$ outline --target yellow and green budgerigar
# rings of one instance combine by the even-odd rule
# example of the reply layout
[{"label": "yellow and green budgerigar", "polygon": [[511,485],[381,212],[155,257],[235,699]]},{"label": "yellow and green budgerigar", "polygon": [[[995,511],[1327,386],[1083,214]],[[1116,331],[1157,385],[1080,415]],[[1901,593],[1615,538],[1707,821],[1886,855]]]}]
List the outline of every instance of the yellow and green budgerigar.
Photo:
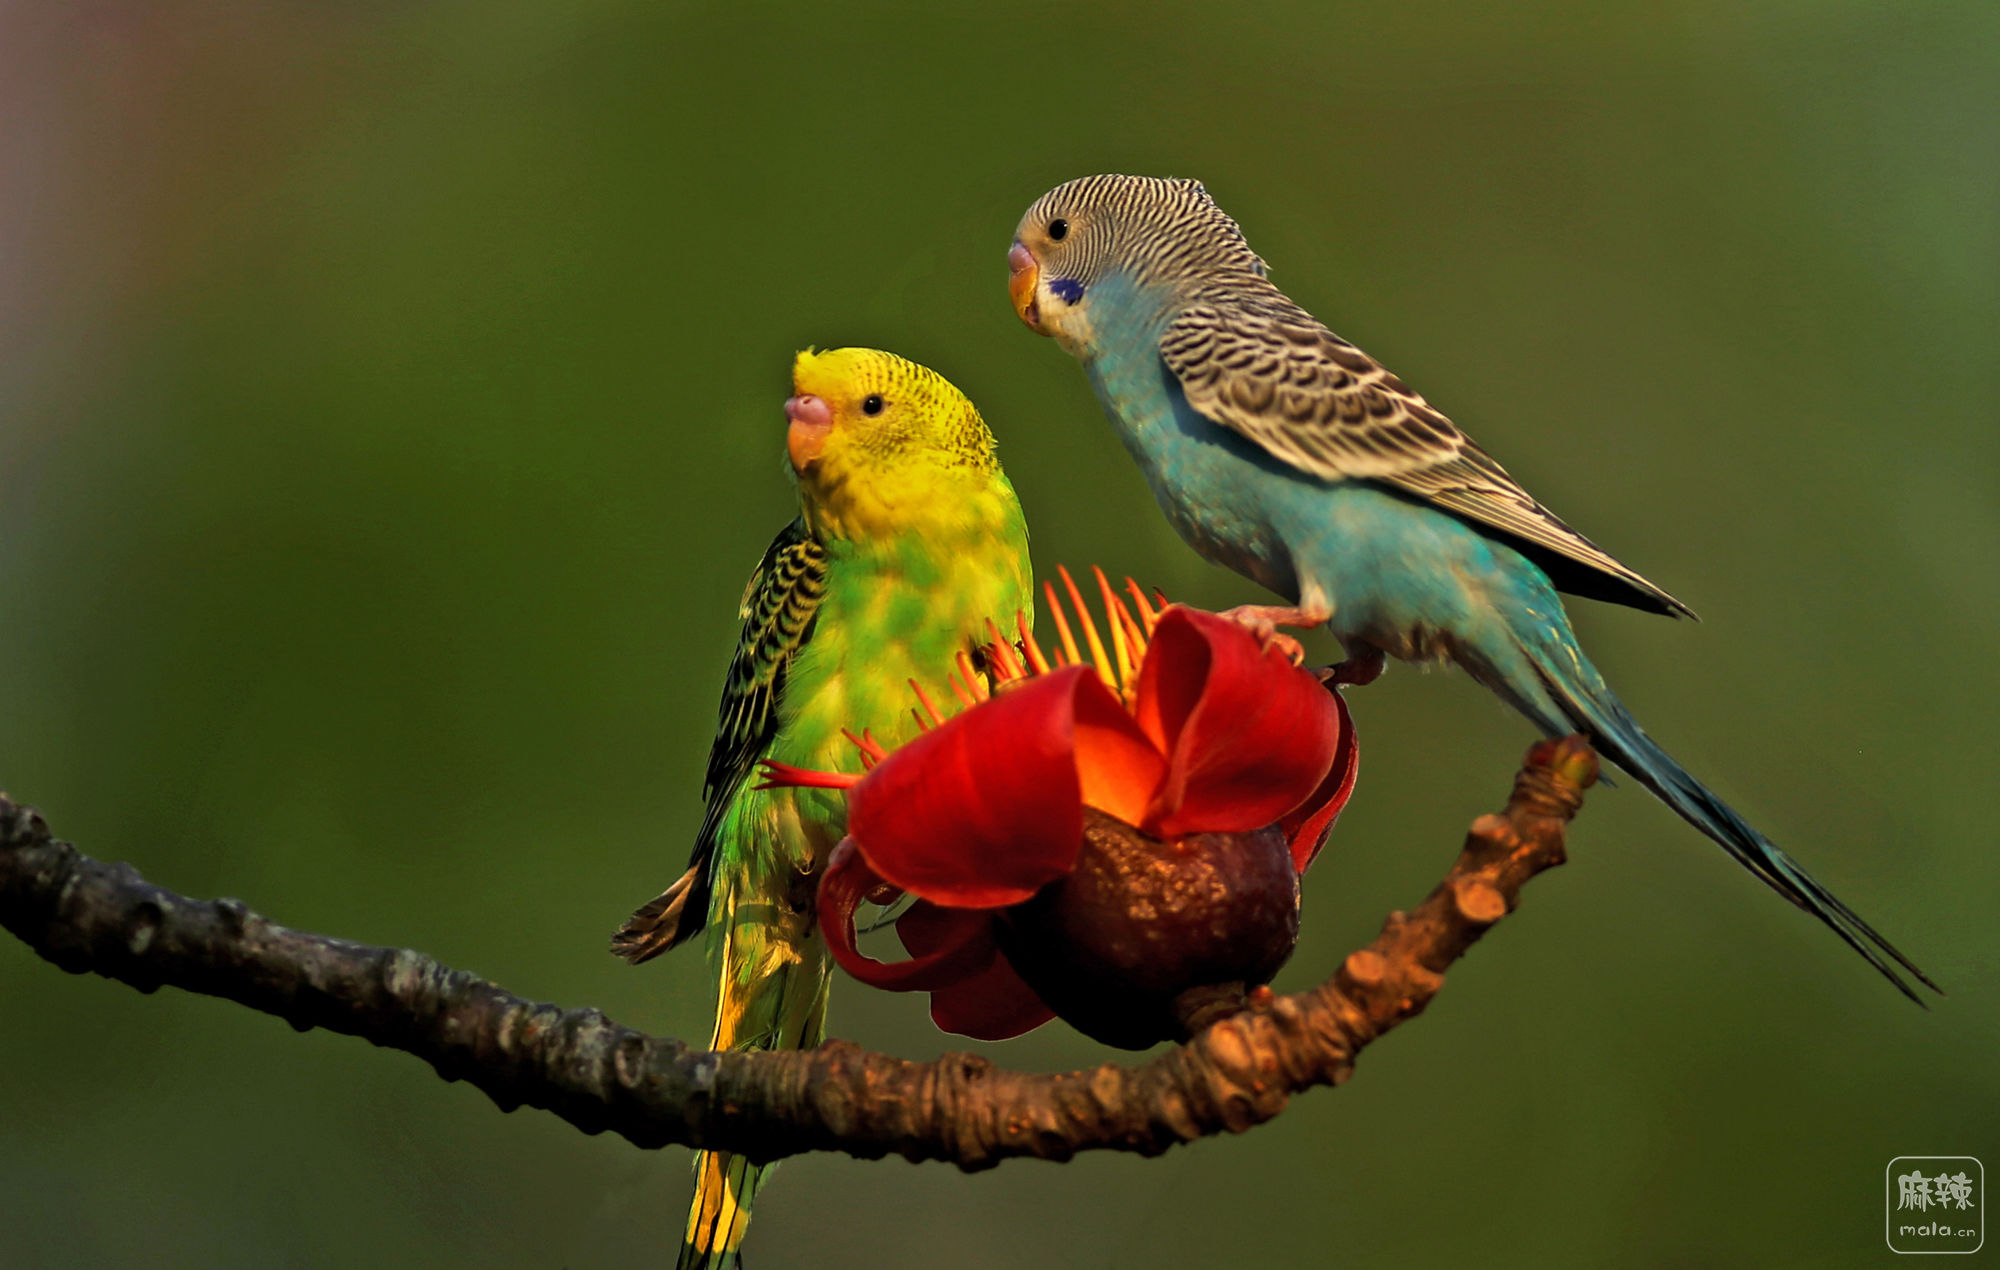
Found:
[{"label": "yellow and green budgerigar", "polygon": [[[634,914],[614,938],[613,951],[638,964],[707,929],[709,958],[720,979],[712,1048],[804,1048],[823,1040],[829,983],[829,956],[815,922],[813,896],[821,867],[844,831],[845,805],[839,790],[759,788],[757,766],[764,759],[825,771],[859,771],[860,753],[842,731],[869,729],[885,745],[899,744],[914,733],[912,679],[934,698],[950,696],[948,677],[961,652],[978,658],[990,639],[988,621],[1006,630],[1031,607],[1027,533],[1018,500],[996,457],[994,439],[971,402],[941,375],[887,352],[852,348],[797,355],[787,445],[802,508],[767,549],[743,596],[741,633],[727,676],[704,786],[705,812],[688,869],[664,894]],[[726,1153],[702,1152],[696,1159],[696,1188],[678,1264],[681,1270],[729,1265],[741,1243],[763,1168]]]}]

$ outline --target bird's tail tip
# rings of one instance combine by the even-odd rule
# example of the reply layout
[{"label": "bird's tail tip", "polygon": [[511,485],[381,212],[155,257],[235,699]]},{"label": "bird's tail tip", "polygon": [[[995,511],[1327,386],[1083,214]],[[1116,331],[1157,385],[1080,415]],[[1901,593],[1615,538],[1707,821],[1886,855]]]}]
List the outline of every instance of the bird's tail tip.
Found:
[{"label": "bird's tail tip", "polygon": [[716,1152],[699,1152],[696,1161],[696,1187],[675,1270],[728,1270],[739,1265],[740,1247],[749,1223],[751,1202],[762,1169],[740,1156]]},{"label": "bird's tail tip", "polygon": [[[1766,877],[1783,895],[1830,927],[1908,999],[1927,1010],[1930,1005],[1904,975],[1941,997],[1944,989],[1912,960],[1775,845],[1733,816],[1744,850],[1754,851],[1760,859],[1768,861],[1776,880]],[[1738,846],[1725,842],[1732,854],[1739,854]]]},{"label": "bird's tail tip", "polygon": [[632,964],[637,965],[658,956],[683,942],[700,928],[701,921],[687,922],[689,898],[696,890],[699,868],[690,868],[663,893],[634,912],[610,939],[610,952]]},{"label": "bird's tail tip", "polygon": [[[1819,919],[1910,1000],[1928,1009],[1927,1002],[1909,980],[1943,996],[1937,983],[1900,950],[1686,770],[1645,733],[1571,642],[1554,653],[1540,642],[1523,640],[1520,645],[1539,675],[1546,696],[1540,698],[1559,717],[1586,734],[1603,755],[1632,776],[1788,901]],[[1538,698],[1528,692],[1515,692],[1516,699],[1530,703]]]}]

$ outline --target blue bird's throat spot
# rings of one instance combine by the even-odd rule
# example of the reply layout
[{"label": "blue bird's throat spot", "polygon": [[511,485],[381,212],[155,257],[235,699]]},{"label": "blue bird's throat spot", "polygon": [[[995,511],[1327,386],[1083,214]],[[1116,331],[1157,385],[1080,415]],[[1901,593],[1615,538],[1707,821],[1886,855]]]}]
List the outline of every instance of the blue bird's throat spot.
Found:
[{"label": "blue bird's throat spot", "polygon": [[1057,278],[1048,283],[1050,292],[1067,304],[1074,304],[1083,296],[1084,288],[1080,282],[1066,278]]}]

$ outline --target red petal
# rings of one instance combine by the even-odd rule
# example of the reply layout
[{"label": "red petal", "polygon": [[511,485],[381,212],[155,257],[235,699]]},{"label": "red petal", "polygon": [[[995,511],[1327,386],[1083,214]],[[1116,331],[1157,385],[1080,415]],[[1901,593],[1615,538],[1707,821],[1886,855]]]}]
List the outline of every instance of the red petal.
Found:
[{"label": "red petal", "polygon": [[[995,956],[986,967],[952,984],[932,990],[930,1012],[934,1022],[941,1030],[982,1040],[1000,1040],[1023,1034],[1055,1017],[1002,956]],[[909,951],[922,957],[960,939],[967,919],[975,920],[990,929],[991,915],[984,911],[946,909],[920,900],[896,922],[899,936]]]},{"label": "red petal", "polygon": [[[857,947],[853,914],[864,896],[881,882],[849,838],[842,841],[832,852],[818,889],[816,909],[821,930],[836,961],[854,977],[877,988],[899,991],[929,991],[947,987],[984,972],[992,962],[999,961],[987,913],[963,911],[955,915],[960,921],[933,923],[920,949],[906,937],[905,946],[918,955],[904,962],[884,963],[862,954]],[[899,920],[899,936],[905,933]]]},{"label": "red petal", "polygon": [[1019,977],[1004,957],[996,956],[986,969],[958,983],[931,993],[931,1016],[935,1025],[944,1031],[980,1040],[993,1041],[1008,1039],[1031,1031],[1057,1017]]},{"label": "red petal", "polygon": [[1339,705],[1313,675],[1295,666],[1276,647],[1262,647],[1254,634],[1226,617],[1176,606],[1161,616],[1142,667],[1135,713],[1139,724],[1169,758],[1168,776],[1142,827],[1163,837],[1198,832],[1246,832],[1271,824],[1309,799],[1331,769],[1341,732]]},{"label": "red petal", "polygon": [[1156,747],[1118,700],[1095,675],[1085,676],[1075,696],[1075,759],[1083,802],[1133,825],[1140,824],[1166,779],[1168,766],[1164,753]]},{"label": "red petal", "polygon": [[935,902],[961,908],[993,908],[1020,902],[1071,868],[1081,842],[1083,785],[1078,772],[1078,722],[1091,736],[1112,726],[1092,698],[1110,695],[1088,667],[1073,667],[1031,679],[949,720],[893,752],[848,794],[848,832],[877,874],[894,885]]},{"label": "red petal", "polygon": [[1337,706],[1340,726],[1340,737],[1334,760],[1326,776],[1312,796],[1278,823],[1289,841],[1295,866],[1302,875],[1319,851],[1353,790],[1358,772],[1358,745],[1351,718],[1343,697],[1329,691]]}]

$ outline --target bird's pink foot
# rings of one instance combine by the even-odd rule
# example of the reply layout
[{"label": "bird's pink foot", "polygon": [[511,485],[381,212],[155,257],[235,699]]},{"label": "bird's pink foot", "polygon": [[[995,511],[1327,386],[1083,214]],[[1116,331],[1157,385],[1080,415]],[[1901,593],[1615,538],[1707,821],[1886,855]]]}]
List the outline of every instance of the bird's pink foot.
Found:
[{"label": "bird's pink foot", "polygon": [[1275,648],[1285,655],[1293,666],[1302,666],[1305,659],[1305,651],[1303,645],[1296,639],[1283,633],[1273,632],[1264,642],[1265,649]]},{"label": "bird's pink foot", "polygon": [[1285,653],[1294,665],[1304,664],[1304,650],[1299,641],[1278,631],[1279,626],[1310,628],[1323,624],[1331,614],[1318,614],[1296,607],[1243,605],[1225,611],[1220,615],[1249,629],[1267,647],[1275,646]]}]

